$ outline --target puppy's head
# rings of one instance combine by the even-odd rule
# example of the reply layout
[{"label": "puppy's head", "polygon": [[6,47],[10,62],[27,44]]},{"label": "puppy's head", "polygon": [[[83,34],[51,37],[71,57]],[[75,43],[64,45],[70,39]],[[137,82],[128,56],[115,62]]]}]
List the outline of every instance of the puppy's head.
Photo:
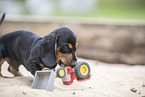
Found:
[{"label": "puppy's head", "polygon": [[76,49],[77,47],[77,38],[75,34],[69,29],[65,27],[61,28],[55,30],[51,33],[49,35],[45,36],[40,46],[40,57],[42,58],[40,58],[42,62],[42,64],[45,64],[45,66],[51,68],[55,68],[56,64],[56,63],[60,65],[63,64],[67,65],[65,66],[69,66],[73,67],[77,61]]},{"label": "puppy's head", "polygon": [[75,64],[77,61],[76,49],[77,47],[77,38],[76,36],[70,29],[66,28],[60,28],[62,29],[58,30],[57,35],[58,33],[57,40],[56,54],[56,58],[57,62],[59,65],[64,64],[67,66],[71,66],[75,65]]}]

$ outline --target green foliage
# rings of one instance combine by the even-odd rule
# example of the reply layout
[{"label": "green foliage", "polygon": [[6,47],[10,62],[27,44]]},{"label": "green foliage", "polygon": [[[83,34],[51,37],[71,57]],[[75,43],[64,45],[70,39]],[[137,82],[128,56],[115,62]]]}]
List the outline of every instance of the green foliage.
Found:
[{"label": "green foliage", "polygon": [[[141,19],[139,20],[143,19],[144,21],[145,17],[145,0],[99,0],[94,9],[94,10],[91,11],[84,14],[75,14],[70,16],[73,16],[89,17],[105,18],[109,18],[122,19]],[[61,16],[68,16],[70,15],[64,14],[58,13],[60,14],[56,14],[54,15]]]}]

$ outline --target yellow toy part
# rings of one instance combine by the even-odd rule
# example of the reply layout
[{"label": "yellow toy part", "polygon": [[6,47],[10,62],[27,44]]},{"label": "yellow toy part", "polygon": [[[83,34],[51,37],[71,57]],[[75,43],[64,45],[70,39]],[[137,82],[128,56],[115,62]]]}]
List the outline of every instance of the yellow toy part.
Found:
[{"label": "yellow toy part", "polygon": [[88,63],[83,61],[79,62],[78,62],[75,67],[74,70],[75,68],[75,73],[76,77],[83,80],[88,78],[90,75],[90,67]]},{"label": "yellow toy part", "polygon": [[62,68],[59,72],[59,74],[60,76],[64,76],[65,72]]},{"label": "yellow toy part", "polygon": [[88,73],[88,67],[86,65],[82,65],[80,68],[80,73],[84,76],[86,76]]},{"label": "yellow toy part", "polygon": [[57,69],[57,75],[60,79],[61,78],[65,77],[66,73],[65,69],[62,67],[61,67]]}]

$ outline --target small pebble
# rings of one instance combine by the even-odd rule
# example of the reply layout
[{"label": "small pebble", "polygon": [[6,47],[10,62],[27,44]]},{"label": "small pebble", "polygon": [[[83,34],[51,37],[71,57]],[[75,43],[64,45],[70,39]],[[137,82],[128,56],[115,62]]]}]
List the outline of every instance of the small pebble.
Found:
[{"label": "small pebble", "polygon": [[135,93],[138,91],[134,88],[131,88],[130,90]]},{"label": "small pebble", "polygon": [[145,83],[143,83],[142,87],[145,87]]},{"label": "small pebble", "polygon": [[91,87],[88,88],[91,89]]},{"label": "small pebble", "polygon": [[73,95],[75,95],[75,92],[73,92]]},{"label": "small pebble", "polygon": [[141,91],[139,89],[138,94],[141,94]]},{"label": "small pebble", "polygon": [[24,96],[25,94],[27,93],[23,91]]}]

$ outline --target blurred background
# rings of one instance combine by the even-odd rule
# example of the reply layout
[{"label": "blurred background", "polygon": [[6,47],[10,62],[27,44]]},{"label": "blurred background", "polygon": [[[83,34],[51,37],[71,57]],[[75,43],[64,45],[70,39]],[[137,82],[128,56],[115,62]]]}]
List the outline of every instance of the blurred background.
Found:
[{"label": "blurred background", "polygon": [[0,13],[5,12],[9,14],[13,14],[34,15],[39,15],[56,16],[76,16],[83,17],[108,18],[128,19],[145,19],[145,0],[0,0]]},{"label": "blurred background", "polygon": [[13,31],[18,30],[28,30],[33,32],[38,35],[43,36],[47,35],[54,30],[61,27],[67,27],[71,29],[78,37],[78,41],[79,45],[77,52],[78,56],[80,57],[98,60],[106,62],[115,63],[139,64],[145,64],[145,0],[0,0],[0,15],[4,12],[7,14],[5,20],[0,28],[0,36]]}]

